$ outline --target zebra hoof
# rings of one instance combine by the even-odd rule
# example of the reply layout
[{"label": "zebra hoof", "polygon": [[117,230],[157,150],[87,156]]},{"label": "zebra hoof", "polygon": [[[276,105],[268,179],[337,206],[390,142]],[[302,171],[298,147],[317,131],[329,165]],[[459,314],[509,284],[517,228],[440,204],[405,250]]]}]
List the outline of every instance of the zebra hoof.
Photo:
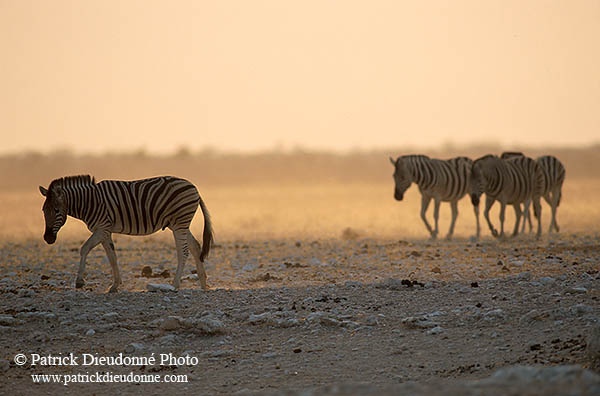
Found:
[{"label": "zebra hoof", "polygon": [[82,279],[77,279],[75,285],[76,288],[81,288],[85,285],[85,281]]},{"label": "zebra hoof", "polygon": [[119,285],[112,285],[107,291],[107,293],[117,293],[118,291],[118,289]]}]

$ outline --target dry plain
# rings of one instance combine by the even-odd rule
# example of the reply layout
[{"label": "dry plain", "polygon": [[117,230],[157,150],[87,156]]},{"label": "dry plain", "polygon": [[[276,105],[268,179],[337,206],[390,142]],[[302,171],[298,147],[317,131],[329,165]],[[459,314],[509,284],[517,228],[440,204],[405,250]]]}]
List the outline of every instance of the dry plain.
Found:
[{"label": "dry plain", "polygon": [[[455,239],[430,241],[418,215],[419,194],[413,185],[404,203],[393,201],[392,170],[385,153],[339,156],[320,154],[275,154],[245,158],[214,155],[181,159],[138,156],[52,158],[32,155],[1,159],[3,189],[0,193],[1,374],[0,394],[170,394],[280,393],[285,394],[551,394],[592,394],[600,389],[598,377],[582,368],[594,369],[586,349],[591,330],[597,324],[600,312],[600,223],[598,149],[563,155],[568,176],[558,217],[561,234],[548,236],[548,206],[543,204],[544,236],[538,241],[529,234],[501,241],[491,238],[482,217],[482,239],[474,241],[474,215],[468,198],[461,201]],[[80,244],[90,235],[82,224],[70,218],[54,246],[43,244],[42,198],[36,187],[64,174],[90,173],[99,178],[135,178],[160,174],[178,174],[194,181],[212,213],[217,239],[207,263],[210,291],[200,291],[190,260],[180,292],[147,292],[147,283],[171,283],[175,267],[175,252],[169,231],[146,237],[114,236],[124,284],[119,294],[104,294],[111,282],[109,265],[100,247],[89,254],[85,288],[76,290],[73,286]],[[193,356],[194,364],[168,365],[40,366],[16,365],[13,360],[18,353],[47,355],[142,356]],[[87,375],[99,371],[117,374],[186,375],[187,383],[111,383],[33,384],[32,374]],[[449,222],[449,208],[443,205],[439,233],[444,236]],[[536,366],[536,374],[506,373],[519,365]],[[201,235],[202,218],[197,214],[192,231]],[[508,210],[507,225],[511,229],[514,219]],[[497,225],[497,207],[491,217]],[[153,276],[141,272],[150,266]]]}]

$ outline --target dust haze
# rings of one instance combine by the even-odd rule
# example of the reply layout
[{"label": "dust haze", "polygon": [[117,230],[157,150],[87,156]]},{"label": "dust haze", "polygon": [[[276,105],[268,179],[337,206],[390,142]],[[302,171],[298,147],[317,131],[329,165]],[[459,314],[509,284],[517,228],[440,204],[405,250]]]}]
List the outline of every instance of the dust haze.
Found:
[{"label": "dust haze", "polygon": [[[38,191],[38,185],[47,186],[53,179],[67,175],[92,174],[98,181],[106,179],[136,179],[160,175],[175,175],[189,179],[197,186],[212,215],[219,240],[249,240],[265,238],[343,238],[344,234],[372,238],[409,238],[426,239],[428,235],[419,216],[420,195],[415,184],[410,188],[404,201],[398,202],[393,199],[392,169],[387,157],[418,152],[442,159],[464,154],[473,158],[489,153],[500,153],[501,147],[491,146],[450,147],[422,151],[397,149],[385,151],[354,152],[343,154],[302,150],[265,152],[253,154],[234,154],[208,150],[193,152],[183,149],[169,155],[152,155],[140,150],[125,154],[77,155],[65,150],[49,154],[25,153],[0,157],[0,204],[3,209],[0,216],[0,237],[9,239],[40,238],[43,231],[42,198]],[[547,149],[510,148],[523,151],[531,157],[548,154],[555,155],[565,164],[567,174],[557,218],[563,232],[598,232],[600,222],[600,206],[596,203],[600,190],[600,145],[587,148]],[[474,234],[475,221],[471,202],[466,196],[459,203],[456,238],[468,238]],[[85,239],[89,233],[80,221],[70,218],[58,237]],[[445,235],[450,222],[450,210],[448,204],[442,204],[440,214],[440,234]],[[549,207],[543,203],[543,228],[547,231]],[[196,218],[191,227],[195,233],[201,232],[202,222]],[[514,221],[514,213],[509,208],[506,223],[509,230]],[[498,203],[491,211],[491,220],[497,223]],[[487,225],[482,223],[483,236],[489,236]],[[432,206],[427,217],[432,220]]]}]

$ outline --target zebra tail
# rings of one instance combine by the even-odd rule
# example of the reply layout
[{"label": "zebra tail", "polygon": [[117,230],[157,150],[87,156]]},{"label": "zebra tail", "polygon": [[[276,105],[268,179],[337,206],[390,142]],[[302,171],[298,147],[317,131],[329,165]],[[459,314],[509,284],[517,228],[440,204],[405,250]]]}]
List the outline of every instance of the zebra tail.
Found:
[{"label": "zebra tail", "polygon": [[203,240],[202,247],[200,255],[200,261],[204,262],[204,260],[208,255],[212,244],[214,240],[214,235],[210,215],[206,206],[201,197],[199,197],[199,204],[201,208],[204,217],[204,221]]}]

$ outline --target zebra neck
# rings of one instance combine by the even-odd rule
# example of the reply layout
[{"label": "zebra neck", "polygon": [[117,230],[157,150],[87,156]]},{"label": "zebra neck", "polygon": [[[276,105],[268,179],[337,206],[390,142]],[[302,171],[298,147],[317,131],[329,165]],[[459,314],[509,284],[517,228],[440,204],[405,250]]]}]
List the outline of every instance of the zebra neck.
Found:
[{"label": "zebra neck", "polygon": [[87,224],[93,212],[95,199],[95,186],[91,185],[84,185],[82,186],[71,186],[65,189],[65,194],[67,202],[67,214],[70,216],[81,220]]},{"label": "zebra neck", "polygon": [[422,187],[427,186],[431,184],[431,177],[432,175],[430,170],[428,164],[422,164],[422,167],[420,167],[416,164],[411,164],[408,168],[410,174],[413,182]]}]

